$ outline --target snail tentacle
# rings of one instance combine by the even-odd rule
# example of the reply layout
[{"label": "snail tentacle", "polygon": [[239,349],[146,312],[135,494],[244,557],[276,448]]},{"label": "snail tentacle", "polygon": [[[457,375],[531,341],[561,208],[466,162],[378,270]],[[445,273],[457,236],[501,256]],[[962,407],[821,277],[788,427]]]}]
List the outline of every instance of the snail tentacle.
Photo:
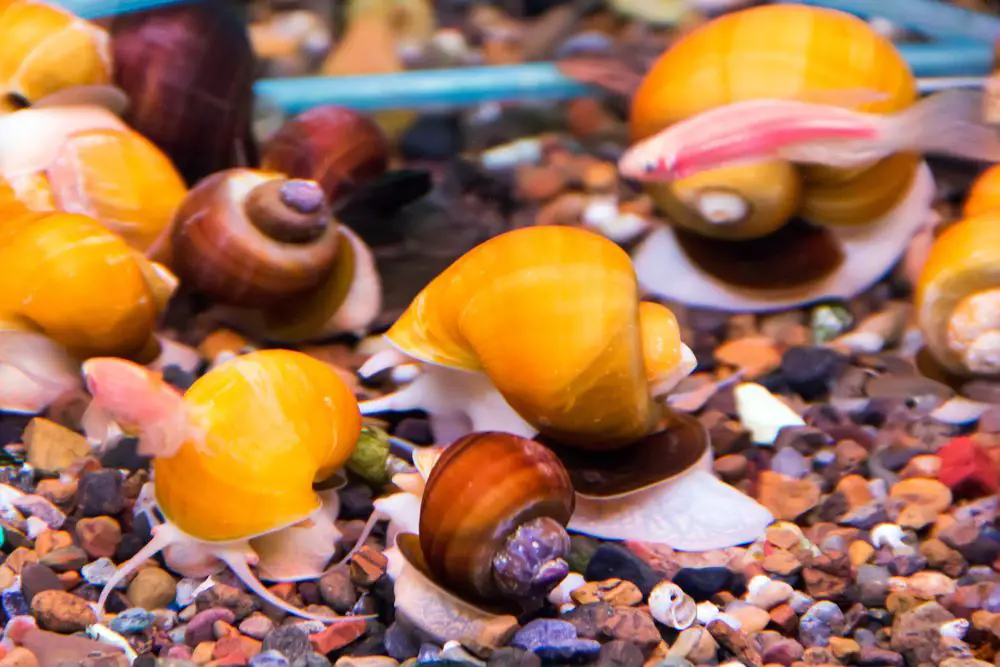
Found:
[{"label": "snail tentacle", "polygon": [[130,559],[120,566],[107,582],[102,590],[96,605],[97,622],[102,622],[105,607],[107,600],[114,588],[147,561],[171,545],[180,543],[189,539],[178,529],[169,523],[163,523],[152,528],[152,539]]},{"label": "snail tentacle", "polygon": [[492,562],[494,580],[500,590],[508,597],[525,600],[536,600],[544,597],[568,575],[570,570],[567,560],[571,547],[570,538],[561,524],[548,517],[540,517],[520,525],[506,540],[502,548],[494,554]]}]

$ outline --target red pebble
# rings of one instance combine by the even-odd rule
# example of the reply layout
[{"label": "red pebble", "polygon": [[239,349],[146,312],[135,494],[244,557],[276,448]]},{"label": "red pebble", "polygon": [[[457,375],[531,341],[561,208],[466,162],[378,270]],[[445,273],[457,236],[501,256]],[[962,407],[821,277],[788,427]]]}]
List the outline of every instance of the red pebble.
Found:
[{"label": "red pebble", "polygon": [[956,498],[976,498],[995,493],[1000,487],[1000,477],[992,459],[975,441],[972,437],[961,437],[953,439],[938,451],[937,455],[943,461],[939,476],[939,480],[951,489]]},{"label": "red pebble", "polygon": [[355,622],[338,622],[332,624],[320,632],[308,636],[316,652],[323,655],[347,645],[362,636],[366,630],[366,623],[362,619]]}]

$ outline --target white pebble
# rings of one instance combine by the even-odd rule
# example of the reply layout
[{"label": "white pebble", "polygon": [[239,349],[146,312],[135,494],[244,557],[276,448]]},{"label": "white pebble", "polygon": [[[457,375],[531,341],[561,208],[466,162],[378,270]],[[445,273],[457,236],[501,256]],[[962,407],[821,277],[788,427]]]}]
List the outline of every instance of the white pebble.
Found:
[{"label": "white pebble", "polygon": [[563,604],[572,603],[570,593],[582,586],[587,582],[581,573],[571,572],[548,594],[548,600],[553,604],[558,606]]},{"label": "white pebble", "polygon": [[[95,586],[104,586],[117,571],[116,565],[108,558],[102,557],[82,567],[80,573],[87,582]],[[118,584],[117,588],[125,588],[127,582],[123,580]]]},{"label": "white pebble", "polygon": [[655,586],[650,593],[648,603],[650,611],[654,619],[667,626],[675,629],[682,630],[692,625],[697,617],[697,606],[692,598],[688,595],[677,585],[668,581],[663,581]]},{"label": "white pebble", "polygon": [[795,592],[793,587],[787,583],[783,581],[772,580],[766,577],[758,576],[753,579],[765,579],[755,588],[748,587],[748,592],[746,598],[747,602],[765,610],[769,610],[788,601]]},{"label": "white pebble", "polygon": [[716,605],[708,601],[704,601],[697,605],[697,621],[703,625],[706,625],[719,616],[720,610]]},{"label": "white pebble", "polygon": [[889,546],[894,549],[906,546],[902,539],[904,532],[900,526],[890,523],[880,523],[871,532],[871,540],[874,547],[879,548],[885,546]]},{"label": "white pebble", "polygon": [[42,519],[36,516],[30,516],[25,523],[28,537],[33,540],[38,538],[41,534],[49,529],[49,525]]},{"label": "white pebble", "polygon": [[942,624],[939,629],[940,635],[960,639],[964,638],[969,628],[970,624],[968,620],[963,618],[959,618]]},{"label": "white pebble", "polygon": [[742,623],[736,618],[728,613],[722,612],[717,617],[715,620],[721,621],[725,623],[735,630],[742,630]]},{"label": "white pebble", "polygon": [[762,445],[773,445],[778,433],[782,428],[794,426],[805,426],[804,420],[787,405],[761,385],[754,383],[741,383],[735,387],[734,394],[737,411],[741,424],[750,431],[753,442]]}]

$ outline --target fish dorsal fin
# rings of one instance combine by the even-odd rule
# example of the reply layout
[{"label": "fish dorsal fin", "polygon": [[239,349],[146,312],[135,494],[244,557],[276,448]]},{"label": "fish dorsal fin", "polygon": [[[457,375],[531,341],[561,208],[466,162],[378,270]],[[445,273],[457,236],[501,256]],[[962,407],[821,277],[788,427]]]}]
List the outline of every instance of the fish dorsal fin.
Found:
[{"label": "fish dorsal fin", "polygon": [[786,96],[787,99],[814,104],[851,109],[888,100],[891,96],[883,91],[865,88],[853,88],[849,89],[805,90]]},{"label": "fish dorsal fin", "polygon": [[130,100],[127,94],[121,89],[112,85],[82,85],[66,88],[46,96],[31,105],[33,109],[54,107],[73,106],[97,106],[107,109],[119,117],[123,115],[130,105]]}]

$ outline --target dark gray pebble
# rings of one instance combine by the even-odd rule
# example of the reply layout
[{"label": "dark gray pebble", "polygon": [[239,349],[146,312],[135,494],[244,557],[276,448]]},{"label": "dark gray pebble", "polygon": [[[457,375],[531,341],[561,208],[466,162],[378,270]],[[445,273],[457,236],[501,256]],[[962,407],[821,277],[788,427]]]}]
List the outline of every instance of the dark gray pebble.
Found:
[{"label": "dark gray pebble", "polygon": [[434,443],[434,436],[428,419],[420,418],[406,417],[400,421],[394,430],[394,435],[419,445],[430,445]]},{"label": "dark gray pebble", "polygon": [[415,122],[404,132],[400,139],[400,151],[406,157],[412,159],[424,159],[437,160],[446,159],[458,154],[462,149],[461,129],[458,116],[454,114],[428,114],[417,118]]},{"label": "dark gray pebble", "polygon": [[487,663],[489,667],[541,667],[542,663],[540,658],[534,653],[514,647],[503,647],[496,650],[491,654]]},{"label": "dark gray pebble", "polygon": [[398,623],[393,623],[386,630],[383,640],[386,650],[386,654],[400,662],[417,656],[419,647],[406,629]]},{"label": "dark gray pebble", "polygon": [[62,583],[54,571],[45,565],[38,563],[26,563],[23,567],[21,573],[21,591],[29,606],[36,594],[48,590],[64,590]]},{"label": "dark gray pebble", "polygon": [[728,591],[737,596],[744,584],[740,576],[724,567],[708,567],[704,568],[684,568],[675,575],[673,582],[696,601],[701,602],[722,591]]},{"label": "dark gray pebble", "polygon": [[112,630],[120,634],[126,635],[133,634],[141,634],[152,625],[155,617],[151,612],[141,608],[132,608],[118,614],[108,623],[108,627]]},{"label": "dark gray pebble", "polygon": [[279,626],[264,638],[262,645],[262,650],[276,650],[292,661],[312,651],[312,646],[307,634],[297,627],[291,626]]},{"label": "dark gray pebble", "polygon": [[902,667],[905,663],[902,655],[894,651],[873,647],[867,647],[862,649],[856,663],[860,667]]},{"label": "dark gray pebble", "polygon": [[291,667],[330,667],[332,663],[326,656],[313,652],[310,652],[298,657],[291,662]]},{"label": "dark gray pebble", "polygon": [[102,452],[100,458],[101,465],[106,468],[121,469],[132,471],[143,469],[148,469],[151,461],[151,457],[140,456],[137,451],[138,445],[138,438],[132,437],[122,437],[110,443]]},{"label": "dark gray pebble", "polygon": [[195,374],[186,371],[176,364],[171,364],[164,367],[162,371],[162,376],[163,380],[181,391],[186,391],[194,383],[197,378]]},{"label": "dark gray pebble", "polygon": [[644,662],[643,652],[633,643],[621,640],[614,640],[602,646],[600,652],[598,659],[596,664],[600,667],[641,667]]},{"label": "dark gray pebble", "polygon": [[124,563],[134,556],[145,546],[146,540],[141,536],[133,532],[124,535],[115,552],[114,561],[117,563]]},{"label": "dark gray pebble", "polygon": [[562,620],[548,619],[537,619],[525,624],[515,635],[509,643],[513,646],[527,650],[533,650],[540,646],[547,645],[552,645],[558,642],[577,639],[577,631],[573,624]]},{"label": "dark gray pebble", "polygon": [[601,643],[595,640],[574,638],[572,639],[558,640],[548,644],[539,645],[534,648],[534,653],[540,657],[544,662],[555,662],[577,664],[590,661],[601,652]]},{"label": "dark gray pebble", "polygon": [[832,384],[847,367],[847,359],[836,351],[828,348],[799,346],[790,348],[783,354],[780,367],[781,372],[790,387],[808,401],[814,401],[827,395]]},{"label": "dark gray pebble", "polygon": [[364,484],[352,483],[339,490],[338,494],[341,504],[339,518],[343,520],[363,519],[367,520],[374,509],[372,500],[373,496],[372,488]]},{"label": "dark gray pebble", "polygon": [[614,544],[603,544],[592,554],[584,575],[587,581],[601,581],[611,578],[617,578],[633,582],[642,592],[645,597],[661,579],[648,564],[624,547]]},{"label": "dark gray pebble", "polygon": [[0,598],[4,612],[8,618],[24,615],[30,615],[30,605],[20,590],[14,589],[8,589],[3,591],[2,596]]},{"label": "dark gray pebble", "polygon": [[[357,641],[351,644],[347,652],[348,655],[361,657],[368,656],[382,656],[386,655],[386,649],[383,636],[384,632],[384,628],[379,624],[379,630],[370,630],[368,635]],[[369,627],[376,622],[369,620]]]},{"label": "dark gray pebble", "polygon": [[124,510],[125,502],[122,490],[122,475],[116,470],[106,469],[87,473],[80,478],[77,495],[77,510],[82,517],[113,516]]}]

